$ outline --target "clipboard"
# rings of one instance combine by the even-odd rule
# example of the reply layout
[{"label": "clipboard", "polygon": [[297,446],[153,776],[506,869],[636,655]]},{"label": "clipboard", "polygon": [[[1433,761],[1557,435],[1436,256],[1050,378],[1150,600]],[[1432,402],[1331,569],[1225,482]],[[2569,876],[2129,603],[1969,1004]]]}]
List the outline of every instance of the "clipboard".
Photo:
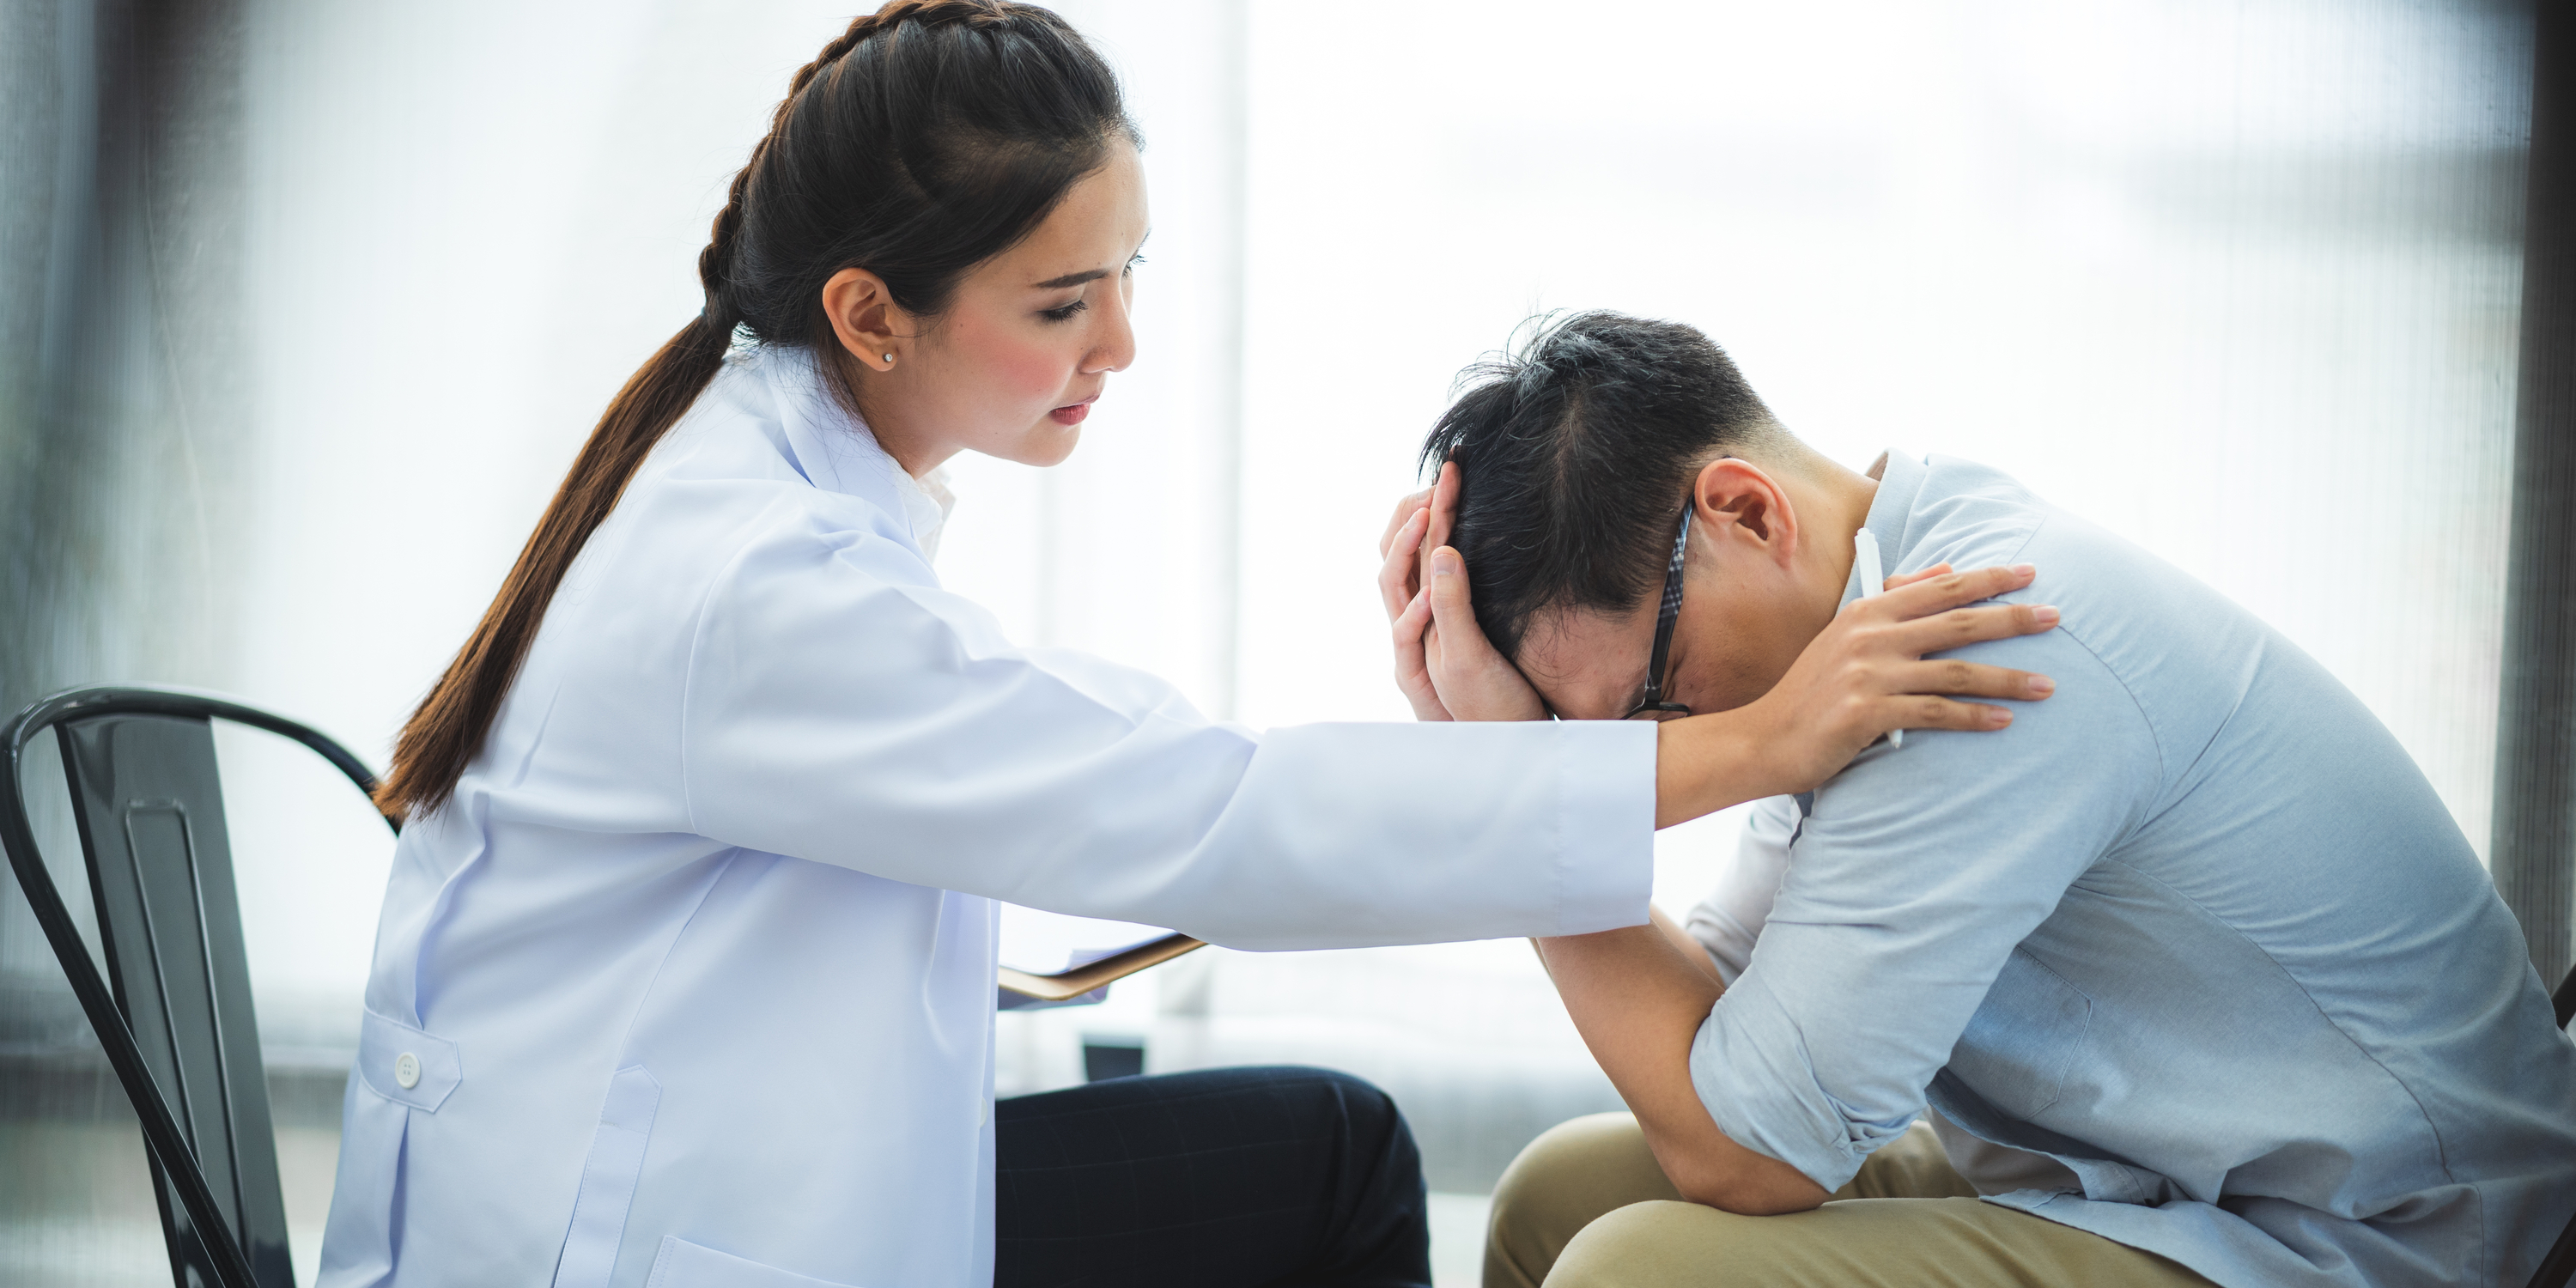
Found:
[{"label": "clipboard", "polygon": [[1199,939],[1160,927],[1136,923],[1077,917],[1004,903],[1000,907],[997,982],[1002,991],[1039,1002],[1060,1003],[1083,997],[1127,976],[1178,957],[1203,946]]},{"label": "clipboard", "polygon": [[1204,942],[1183,934],[1173,933],[1053,974],[1034,973],[1005,966],[997,968],[999,988],[1043,1001],[1066,1001],[1104,987],[1119,979],[1173,959],[1204,946]]}]

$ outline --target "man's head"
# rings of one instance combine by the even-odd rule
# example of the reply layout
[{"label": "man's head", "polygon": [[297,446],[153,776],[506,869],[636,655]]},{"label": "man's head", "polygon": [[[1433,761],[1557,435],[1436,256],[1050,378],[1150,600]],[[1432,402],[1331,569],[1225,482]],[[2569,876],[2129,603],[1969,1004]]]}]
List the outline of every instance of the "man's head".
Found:
[{"label": "man's head", "polygon": [[1721,350],[1689,326],[1592,311],[1546,326],[1508,355],[1470,370],[1467,388],[1429,434],[1424,462],[1458,461],[1464,481],[1450,542],[1464,556],[1479,623],[1495,646],[1527,675],[1554,712],[1566,718],[1615,718],[1633,709],[1646,687],[1659,603],[1685,504],[1693,514],[1664,697],[1702,713],[1739,707],[1766,692],[1834,613],[1849,573],[1851,535],[1864,519],[1874,484],[1823,459],[1781,427]]}]

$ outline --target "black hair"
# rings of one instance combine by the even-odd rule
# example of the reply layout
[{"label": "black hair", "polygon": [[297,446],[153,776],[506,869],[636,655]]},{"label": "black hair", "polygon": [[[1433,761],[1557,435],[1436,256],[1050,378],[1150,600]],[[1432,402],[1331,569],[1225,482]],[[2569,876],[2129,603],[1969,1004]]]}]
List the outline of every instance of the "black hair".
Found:
[{"label": "black hair", "polygon": [[1520,344],[1461,373],[1459,394],[1425,439],[1421,463],[1429,471],[1445,460],[1460,464],[1463,484],[1450,541],[1466,562],[1479,624],[1497,649],[1516,661],[1531,618],[1540,612],[1579,609],[1632,612],[1660,589],[1691,480],[1708,461],[1786,437],[1726,353],[1699,331],[1683,324],[1594,310],[1558,320],[1535,319]]},{"label": "black hair", "polygon": [[1078,180],[1102,167],[1116,139],[1142,144],[1113,72],[1076,31],[1048,9],[1000,0],[896,0],[855,21],[795,75],[766,135],[753,148],[698,260],[705,307],[633,375],[604,412],[482,621],[403,728],[376,803],[388,814],[426,813],[443,803],[482,744],[564,574],[655,444],[714,378],[739,329],[763,344],[810,348],[837,395],[855,411],[857,400],[820,294],[840,269],[862,267],[883,281],[894,303],[919,318],[943,313],[963,275],[1032,233]]}]

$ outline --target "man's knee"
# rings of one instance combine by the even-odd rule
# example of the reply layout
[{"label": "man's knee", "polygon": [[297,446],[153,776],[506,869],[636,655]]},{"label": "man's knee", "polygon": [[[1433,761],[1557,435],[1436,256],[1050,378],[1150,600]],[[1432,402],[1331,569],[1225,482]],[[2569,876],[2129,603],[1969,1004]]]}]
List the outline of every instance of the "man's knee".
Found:
[{"label": "man's knee", "polygon": [[1544,1282],[1548,1288],[1762,1288],[1850,1282],[1847,1241],[1872,1232],[1818,1221],[1815,1213],[1768,1216],[1740,1215],[1682,1200],[1631,1203],[1588,1224],[1566,1247]]},{"label": "man's knee", "polygon": [[1606,1212],[1641,1200],[1678,1198],[1655,1162],[1632,1115],[1607,1112],[1574,1119],[1548,1130],[1521,1151],[1496,1186],[1489,1231],[1486,1278],[1487,1288],[1527,1288],[1545,1277],[1561,1250],[1585,1226]]},{"label": "man's knee", "polygon": [[[1728,1282],[1761,1283],[1762,1277],[1734,1278],[1731,1272],[1754,1269],[1744,1263],[1761,1259],[1758,1247],[1768,1218],[1740,1216],[1680,1200],[1654,1200],[1630,1204],[1605,1214],[1588,1224],[1567,1244],[1544,1281],[1548,1288],[1693,1288]],[[1713,1263],[1706,1254],[1722,1250],[1723,1264]]]},{"label": "man's knee", "polygon": [[[1519,1153],[1498,1182],[1492,1204],[1496,1222],[1533,1220],[1554,1221],[1571,1208],[1584,1209],[1574,1218],[1578,1226],[1612,1207],[1646,1198],[1673,1197],[1632,1115],[1621,1113],[1601,1113],[1568,1120],[1541,1134]],[[1572,1236],[1569,1228],[1557,1240]]]},{"label": "man's knee", "polygon": [[1622,1207],[1590,1223],[1568,1243],[1543,1281],[1547,1288],[1843,1288],[1857,1284],[1971,1283],[2128,1285],[2137,1288],[2208,1288],[2209,1281],[2175,1262],[2039,1216],[1969,1198],[1905,1198],[1838,1201],[1808,1212],[1749,1217],[1684,1202],[1645,1202]]}]

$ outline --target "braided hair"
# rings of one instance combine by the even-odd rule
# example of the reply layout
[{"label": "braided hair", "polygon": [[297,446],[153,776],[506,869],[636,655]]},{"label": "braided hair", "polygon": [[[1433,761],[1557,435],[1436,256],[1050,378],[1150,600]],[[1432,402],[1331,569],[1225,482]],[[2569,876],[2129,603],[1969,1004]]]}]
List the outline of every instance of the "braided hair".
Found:
[{"label": "braided hair", "polygon": [[[1141,144],[1113,72],[1072,27],[1046,8],[998,0],[895,0],[852,24],[795,74],[768,130],[734,178],[698,263],[705,305],[628,380],[599,419],[482,621],[404,726],[375,802],[391,817],[425,814],[443,804],[482,745],[564,575],[652,449],[713,379],[739,332],[760,343],[836,351],[820,293],[835,272],[858,266],[878,276],[896,305],[919,318],[940,315],[965,273],[1029,235],[1078,180],[1103,165],[1116,138]],[[846,362],[818,362],[844,404],[857,405]]]}]

